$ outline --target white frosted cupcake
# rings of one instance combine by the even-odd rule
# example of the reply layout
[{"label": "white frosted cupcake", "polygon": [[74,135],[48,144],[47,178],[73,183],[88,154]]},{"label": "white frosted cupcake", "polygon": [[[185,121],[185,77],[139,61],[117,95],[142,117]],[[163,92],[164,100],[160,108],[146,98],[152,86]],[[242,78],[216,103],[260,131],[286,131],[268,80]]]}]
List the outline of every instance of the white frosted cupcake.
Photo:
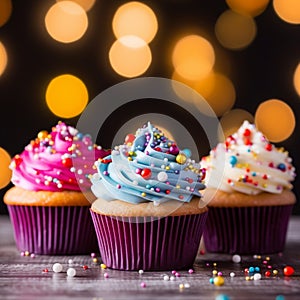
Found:
[{"label": "white frosted cupcake", "polygon": [[255,126],[246,120],[236,133],[228,137],[224,143],[218,144],[216,148],[210,151],[210,155],[202,158],[201,163],[207,170],[206,189],[205,194],[212,195],[212,199],[209,203],[209,214],[204,235],[204,240],[207,251],[214,252],[248,254],[259,254],[280,252],[284,250],[285,241],[289,218],[295,201],[295,196],[292,190],[292,182],[295,177],[295,170],[292,164],[292,159],[288,156],[288,152],[271,144]]}]

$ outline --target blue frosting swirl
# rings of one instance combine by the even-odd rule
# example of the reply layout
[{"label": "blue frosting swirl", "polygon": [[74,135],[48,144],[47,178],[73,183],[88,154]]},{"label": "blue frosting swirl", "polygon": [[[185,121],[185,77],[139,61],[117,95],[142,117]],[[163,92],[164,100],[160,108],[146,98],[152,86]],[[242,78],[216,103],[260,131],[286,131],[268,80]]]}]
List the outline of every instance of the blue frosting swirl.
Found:
[{"label": "blue frosting swirl", "polygon": [[139,203],[148,201],[152,201],[158,204],[170,200],[177,200],[183,202],[189,202],[193,196],[201,197],[200,191],[206,187],[202,182],[205,175],[204,169],[201,169],[200,165],[190,158],[190,152],[188,149],[180,150],[174,142],[170,140],[158,129],[149,122],[143,127],[137,130],[135,136],[131,135],[131,141],[116,147],[112,150],[111,155],[99,160],[95,163],[98,173],[94,174],[91,179],[93,192],[96,196],[109,201],[117,199],[132,203]]}]

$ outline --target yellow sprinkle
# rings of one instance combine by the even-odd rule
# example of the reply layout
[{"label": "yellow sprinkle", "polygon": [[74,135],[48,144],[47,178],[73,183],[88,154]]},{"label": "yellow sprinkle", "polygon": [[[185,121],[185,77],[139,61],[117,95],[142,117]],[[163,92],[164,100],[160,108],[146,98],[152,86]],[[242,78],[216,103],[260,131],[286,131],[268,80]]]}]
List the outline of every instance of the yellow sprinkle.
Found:
[{"label": "yellow sprinkle", "polygon": [[144,193],[143,191],[141,194],[142,197],[145,197],[146,195],[145,191]]},{"label": "yellow sprinkle", "polygon": [[246,276],[245,279],[246,281],[250,281],[250,277],[248,276]]},{"label": "yellow sprinkle", "polygon": [[269,261],[270,261],[270,257],[266,257],[266,260]]},{"label": "yellow sprinkle", "polygon": [[97,258],[93,258],[93,262],[96,263],[98,262],[98,259]]},{"label": "yellow sprinkle", "polygon": [[267,188],[267,184],[265,183],[263,184],[262,185],[263,188]]},{"label": "yellow sprinkle", "polygon": [[213,262],[213,266],[216,267],[217,265],[216,261],[214,264]]},{"label": "yellow sprinkle", "polygon": [[278,274],[278,270],[274,269],[276,270],[273,270],[273,274],[276,275]]},{"label": "yellow sprinkle", "polygon": [[181,283],[180,285],[179,283],[179,287],[180,289],[184,289],[184,284]]},{"label": "yellow sprinkle", "polygon": [[214,275],[215,275],[219,272],[217,270],[213,270],[212,273]]},{"label": "yellow sprinkle", "polygon": [[106,265],[102,263],[100,266],[102,269],[106,269],[108,267]]},{"label": "yellow sprinkle", "polygon": [[218,276],[214,278],[214,285],[220,286],[224,285],[224,278],[222,276]]},{"label": "yellow sprinkle", "polygon": [[24,254],[25,256],[29,256],[30,255],[29,251],[25,251]]},{"label": "yellow sprinkle", "polygon": [[170,170],[170,166],[166,166],[165,168],[166,170]]},{"label": "yellow sprinkle", "polygon": [[259,255],[258,254],[257,259],[261,259],[261,256]]},{"label": "yellow sprinkle", "polygon": [[128,161],[132,161],[133,160],[132,157],[128,157]]},{"label": "yellow sprinkle", "polygon": [[181,186],[180,185],[176,185],[176,188],[179,189],[180,189]]}]

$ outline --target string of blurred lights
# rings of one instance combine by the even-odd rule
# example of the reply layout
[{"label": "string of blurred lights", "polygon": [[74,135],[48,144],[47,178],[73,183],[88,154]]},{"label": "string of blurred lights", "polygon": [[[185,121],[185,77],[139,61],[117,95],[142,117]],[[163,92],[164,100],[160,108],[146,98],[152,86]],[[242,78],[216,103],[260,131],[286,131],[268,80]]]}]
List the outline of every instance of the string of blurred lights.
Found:
[{"label": "string of blurred lights", "polygon": [[[216,70],[217,55],[213,44],[207,36],[187,32],[175,41],[170,59],[173,68],[170,72],[170,78],[182,82],[191,87],[203,96],[220,119],[220,125],[226,136],[235,131],[245,119],[256,123],[257,127],[268,137],[271,142],[280,142],[289,138],[295,129],[296,119],[292,109],[283,99],[266,99],[262,99],[254,115],[244,109],[234,108],[237,95],[236,89],[231,79],[226,75]],[[116,39],[111,45],[107,55],[112,71],[124,78],[132,78],[146,74],[152,76],[156,74],[147,73],[154,57],[152,51],[152,42],[159,33],[160,22],[158,15],[150,5],[137,1],[129,1],[118,7],[111,19],[112,31]],[[216,20],[214,29],[215,37],[222,47],[231,51],[242,51],[250,45],[255,40],[257,33],[256,17],[263,14],[268,5],[272,6],[278,18],[292,26],[300,24],[300,0],[255,0],[251,1],[235,0],[224,0],[228,7]],[[65,44],[74,43],[83,37],[91,24],[89,22],[89,11],[93,9],[96,0],[56,0],[49,8],[44,17],[44,24],[48,34],[55,42]],[[61,74],[49,80],[45,93],[45,100],[48,108],[53,114],[62,118],[70,118],[80,115],[85,108],[89,101],[88,84],[84,83],[82,79],[73,74]],[[0,188],[4,187],[9,183],[11,174],[8,168],[10,157],[6,149],[0,148],[0,165],[6,168],[1,168],[0,177]],[[13,9],[13,4],[11,0],[0,0],[0,28],[9,22]],[[4,42],[0,40],[0,80],[3,73],[9,70],[9,63],[12,58],[7,50]],[[292,87],[300,97],[300,62],[296,60],[293,76],[290,80],[291,89]],[[174,90],[180,97],[194,101],[192,95],[183,95],[181,90]],[[194,105],[201,110],[201,102]]]}]

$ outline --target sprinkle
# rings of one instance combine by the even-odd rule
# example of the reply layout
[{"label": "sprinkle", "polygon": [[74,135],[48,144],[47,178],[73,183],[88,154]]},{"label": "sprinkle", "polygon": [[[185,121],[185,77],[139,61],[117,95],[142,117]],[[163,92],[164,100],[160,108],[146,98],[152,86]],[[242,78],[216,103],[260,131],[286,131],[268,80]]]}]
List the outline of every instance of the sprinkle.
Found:
[{"label": "sprinkle", "polygon": [[271,276],[271,272],[269,271],[267,271],[263,274],[267,277],[270,277]]},{"label": "sprinkle", "polygon": [[189,274],[193,274],[194,272],[194,270],[193,269],[189,269],[188,272]]},{"label": "sprinkle", "polygon": [[98,261],[98,259],[97,258],[93,258],[92,262],[93,261],[95,263],[99,262]]},{"label": "sprinkle", "polygon": [[93,258],[97,257],[96,256],[96,254],[95,253],[91,253],[90,257],[91,256]]},{"label": "sprinkle", "polygon": [[230,275],[230,277],[233,277],[231,278],[235,277],[235,273],[233,272],[231,272]]},{"label": "sprinkle", "polygon": [[35,258],[35,254],[33,252],[30,256],[31,258]]},{"label": "sprinkle", "polygon": [[147,287],[146,286],[146,283],[145,282],[141,282],[140,286],[143,288]]},{"label": "sprinkle", "polygon": [[185,283],[184,286],[186,288],[190,288],[190,284],[189,283]]},{"label": "sprinkle", "polygon": [[170,276],[170,281],[174,281],[175,279],[175,277],[174,276]]},{"label": "sprinkle", "polygon": [[82,267],[85,271],[86,269],[87,271],[88,267],[87,265],[83,265]]},{"label": "sprinkle", "polygon": [[235,263],[240,263],[241,261],[241,256],[237,254],[236,254],[232,256],[232,261]]},{"label": "sprinkle", "polygon": [[76,270],[73,268],[68,268],[67,272],[67,276],[70,277],[75,277],[76,274]]},{"label": "sprinkle", "polygon": [[217,275],[219,276],[223,276],[223,273],[222,272],[218,272]]},{"label": "sprinkle", "polygon": [[167,181],[168,177],[168,176],[166,172],[159,172],[157,175],[157,179],[162,182],[163,182]]},{"label": "sprinkle", "polygon": [[68,262],[68,264],[71,264],[69,265],[73,264],[73,260],[71,259],[69,259]]},{"label": "sprinkle", "polygon": [[254,280],[260,280],[262,276],[261,275],[260,273],[255,273],[253,277]]},{"label": "sprinkle", "polygon": [[107,268],[106,264],[102,263],[100,265],[101,269],[106,269]]},{"label": "sprinkle", "polygon": [[151,177],[152,173],[151,169],[147,168],[145,168],[141,171],[140,175],[145,179],[149,179]]},{"label": "sprinkle", "polygon": [[276,300],[285,300],[285,297],[282,295],[277,295],[275,299]]},{"label": "sprinkle", "polygon": [[214,284],[214,278],[210,278],[209,280],[210,284]]},{"label": "sprinkle", "polygon": [[179,289],[184,289],[184,284],[182,283],[180,284],[179,285]]},{"label": "sprinkle", "polygon": [[109,278],[109,274],[108,273],[104,273],[103,277],[104,275],[104,278]]},{"label": "sprinkle", "polygon": [[220,286],[224,285],[224,278],[222,276],[218,276],[214,278],[214,285]]},{"label": "sprinkle", "polygon": [[174,276],[177,271],[176,270],[172,270],[171,274],[172,273]]},{"label": "sprinkle", "polygon": [[164,281],[169,281],[169,279],[170,279],[168,275],[164,275],[163,278]]},{"label": "sprinkle", "polygon": [[144,192],[142,192],[141,195],[142,197],[146,197],[146,193]]},{"label": "sprinkle", "polygon": [[177,272],[173,275],[175,275],[175,277],[180,277],[181,276],[179,272]]},{"label": "sprinkle", "polygon": [[62,272],[63,268],[61,264],[59,263],[54,263],[52,268],[55,273],[59,273]]},{"label": "sprinkle", "polygon": [[29,256],[30,254],[30,252],[29,251],[25,251],[24,254],[25,256]]},{"label": "sprinkle", "polygon": [[284,275],[287,276],[292,276],[294,273],[295,272],[293,267],[291,266],[286,266],[283,270]]},{"label": "sprinkle", "polygon": [[142,269],[138,271],[139,274],[143,274],[144,272]]},{"label": "sprinkle", "polygon": [[274,269],[273,271],[273,275],[276,275],[274,276],[278,275],[278,270]]},{"label": "sprinkle", "polygon": [[237,163],[237,161],[238,161],[236,156],[230,156],[229,158],[229,162],[233,168]]},{"label": "sprinkle", "polygon": [[230,300],[230,297],[228,295],[224,294],[220,294],[214,299],[217,300]]},{"label": "sprinkle", "polygon": [[41,271],[44,273],[48,273],[49,270],[46,268]]},{"label": "sprinkle", "polygon": [[217,275],[218,273],[218,271],[217,270],[213,270],[212,273],[213,275]]}]

